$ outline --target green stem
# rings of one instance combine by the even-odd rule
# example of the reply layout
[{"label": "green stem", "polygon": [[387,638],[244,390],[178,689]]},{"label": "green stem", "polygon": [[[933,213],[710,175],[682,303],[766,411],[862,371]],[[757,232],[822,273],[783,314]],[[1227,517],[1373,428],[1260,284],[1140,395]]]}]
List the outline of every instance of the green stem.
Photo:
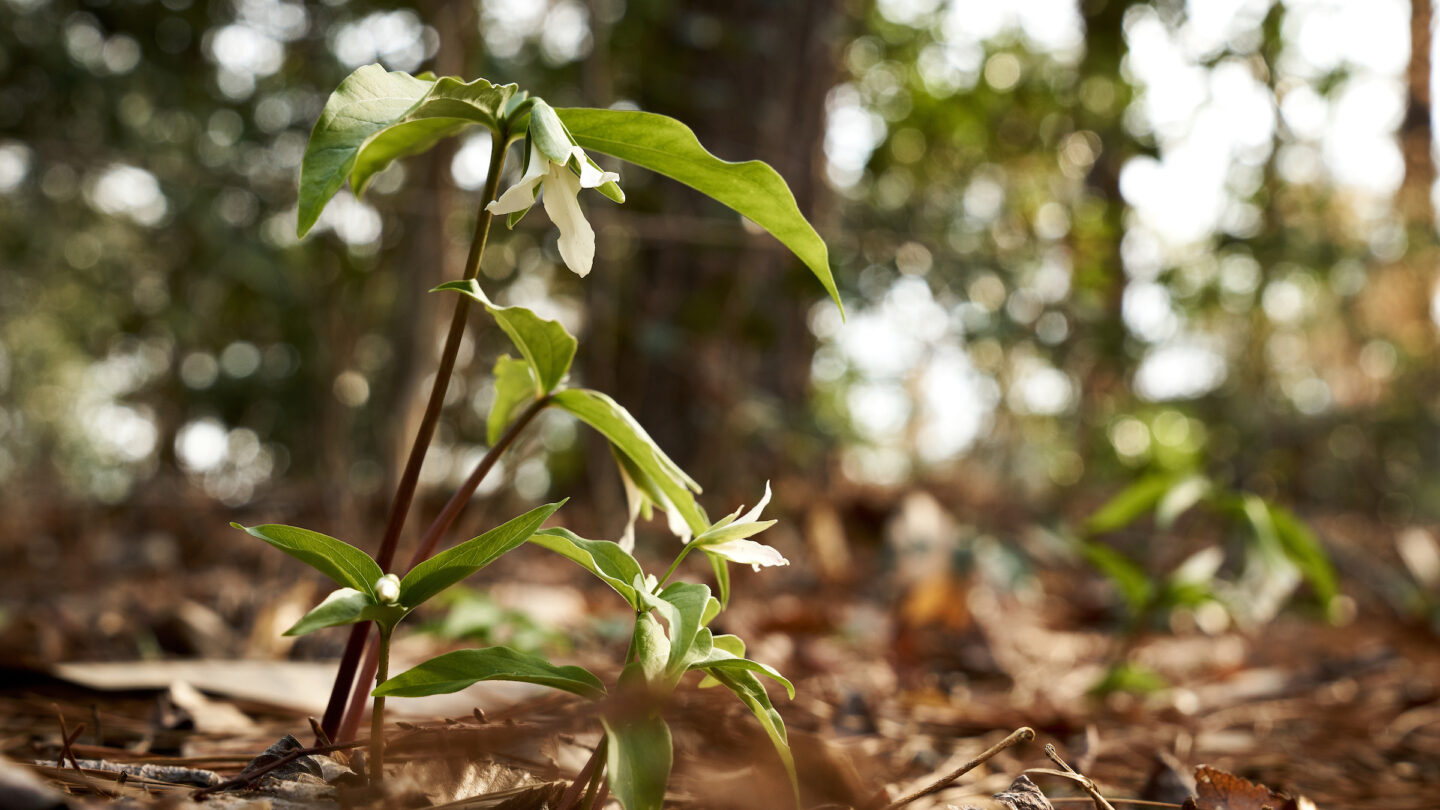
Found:
[{"label": "green stem", "polygon": [[676,571],[681,563],[695,546],[694,541],[686,544],[667,570],[665,574],[657,584],[654,591],[656,594],[660,591],[669,579]]},{"label": "green stem", "polygon": [[[456,491],[430,526],[420,546],[412,556],[405,570],[407,572],[434,554],[440,538],[450,527],[488,473],[531,422],[553,400],[550,395],[535,401],[517,418],[488,451],[461,487]],[[363,707],[368,690],[366,686],[376,670],[375,651],[373,647],[366,654],[359,678],[350,699],[350,708],[345,714],[339,730],[340,737],[347,739],[357,731],[363,718]]]},{"label": "green stem", "polygon": [[[385,697],[375,696],[373,702],[371,726],[370,775],[371,782],[377,785],[384,782],[383,762],[385,747],[383,734]],[[391,634],[391,629],[380,625],[378,644],[378,665],[375,682],[377,688],[387,680]]]},{"label": "green stem", "polygon": [[[400,534],[412,503],[423,461],[435,431],[463,336],[470,300],[467,296],[456,296],[455,310],[424,414],[416,434],[392,504],[377,559],[382,570],[389,570],[394,558]],[[369,623],[354,625],[346,645],[322,723],[323,730],[332,739],[340,739],[339,731],[358,666],[366,646]],[[470,279],[476,276],[487,242],[493,215],[485,206],[496,198],[509,140],[508,129],[494,135],[488,175],[463,278]]]}]

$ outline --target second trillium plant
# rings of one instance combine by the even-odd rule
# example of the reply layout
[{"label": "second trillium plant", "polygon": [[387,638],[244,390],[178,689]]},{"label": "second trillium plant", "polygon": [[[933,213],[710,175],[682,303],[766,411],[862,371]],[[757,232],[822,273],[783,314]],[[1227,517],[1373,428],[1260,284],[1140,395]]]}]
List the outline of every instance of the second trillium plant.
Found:
[{"label": "second trillium plant", "polygon": [[[590,273],[596,236],[584,215],[582,190],[591,189],[617,203],[624,201],[617,174],[600,168],[591,154],[606,154],[676,180],[718,200],[770,232],[802,260],[839,305],[825,246],[798,208],[784,180],[763,162],[723,162],[704,149],[691,131],[673,118],[637,111],[554,107],[515,86],[392,72],[373,64],[356,70],[331,95],[312,133],[300,180],[299,233],[305,235],[333,195],[348,182],[357,195],[387,165],[476,125],[489,129],[495,146],[464,278],[435,289],[456,294],[456,316],[430,395],[431,406],[418,432],[378,557],[316,531],[271,524],[241,529],[316,568],[340,586],[287,632],[296,635],[338,625],[374,623],[377,635],[370,651],[374,688],[366,684],[345,712],[350,685],[366,644],[363,632],[352,635],[327,720],[327,732],[342,739],[354,732],[332,718],[356,716],[365,692],[373,693],[370,766],[374,781],[384,779],[384,699],[454,692],[486,679],[538,683],[596,701],[619,694],[601,713],[604,733],[585,783],[571,789],[576,802],[592,803],[602,776],[626,810],[660,810],[672,762],[671,737],[660,710],[687,672],[700,672],[702,686],[723,686],[749,707],[769,737],[800,798],[785,727],[760,676],[778,682],[792,698],[794,686],[774,669],[746,657],[743,639],[713,633],[709,626],[730,600],[730,563],[763,567],[789,563],[777,550],[753,538],[775,523],[760,517],[771,496],[768,483],[757,506],[712,522],[696,499],[702,488],[667,456],[625,408],[604,393],[566,384],[578,342],[564,327],[526,308],[494,304],[475,279],[494,215],[505,215],[512,227],[539,199],[559,233],[559,251],[566,266],[582,277]],[[389,643],[396,626],[418,606],[506,553],[528,544],[561,555],[593,574],[622,597],[635,614],[631,641],[614,683],[586,670],[500,647],[450,652],[389,678]],[[541,506],[436,555],[433,551],[500,453],[546,408],[563,409],[607,438],[625,487],[631,515],[619,542],[583,538],[559,526],[544,527],[564,502]],[[469,307],[478,304],[508,336],[518,356],[501,355],[494,364],[495,398],[487,422],[488,454],[431,526],[407,571],[391,571],[395,548],[446,387]],[[661,577],[645,572],[632,554],[634,521],[661,509],[683,545]],[[708,561],[715,588],[679,577],[682,562],[696,550]],[[523,163],[520,180],[501,194],[498,183],[507,152],[518,142]]]}]

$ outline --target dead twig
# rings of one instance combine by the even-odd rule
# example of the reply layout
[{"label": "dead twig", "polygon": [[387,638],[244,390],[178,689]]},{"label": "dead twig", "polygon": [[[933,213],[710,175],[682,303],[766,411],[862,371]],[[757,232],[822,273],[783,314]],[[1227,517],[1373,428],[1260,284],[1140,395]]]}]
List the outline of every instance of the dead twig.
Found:
[{"label": "dead twig", "polygon": [[59,722],[61,733],[61,750],[57,762],[57,767],[63,768],[67,759],[76,771],[81,770],[78,761],[73,752],[72,747],[86,728],[86,724],[81,722],[72,734],[68,729],[63,714],[57,710],[57,718]]},{"label": "dead twig", "polygon": [[925,788],[903,797],[884,806],[881,810],[896,810],[919,799],[940,791],[960,777],[1007,749],[1017,744],[1034,740],[1035,732],[1030,727],[1021,727],[1002,740],[963,765]]},{"label": "dead twig", "polygon": [[1098,810],[1115,810],[1112,804],[1101,795],[1093,781],[1075,770],[1059,756],[1057,751],[1052,744],[1047,744],[1044,748],[1044,754],[1062,770],[1044,769],[1027,769],[1025,773],[1042,774],[1064,778],[1076,782],[1089,796]]},{"label": "dead twig", "polygon": [[234,778],[196,791],[191,797],[194,801],[199,801],[214,793],[252,785],[261,777],[276,769],[292,762],[303,756],[314,754],[326,754],[331,752],[351,749],[367,744],[367,741],[352,741],[344,743],[325,745],[296,749],[272,761],[258,767],[243,771]]}]

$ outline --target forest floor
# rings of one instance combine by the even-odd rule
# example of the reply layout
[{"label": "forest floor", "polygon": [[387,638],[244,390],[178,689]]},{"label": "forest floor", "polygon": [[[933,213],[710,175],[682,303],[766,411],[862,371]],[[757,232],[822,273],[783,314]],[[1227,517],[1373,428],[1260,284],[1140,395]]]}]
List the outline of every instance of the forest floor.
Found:
[{"label": "forest floor", "polygon": [[[959,570],[904,582],[828,582],[794,565],[786,571],[738,575],[723,629],[751,640],[750,653],[794,679],[798,697],[771,692],[791,734],[806,808],[878,808],[929,786],[1022,726],[1036,733],[908,807],[968,806],[960,797],[1001,792],[1028,768],[1056,769],[1042,749],[1048,743],[1115,806],[1179,806],[1194,789],[1195,767],[1205,765],[1308,800],[1263,801],[1202,786],[1198,808],[1435,808],[1440,790],[1440,647],[1432,631],[1361,595],[1354,617],[1338,627],[1294,609],[1259,627],[1201,630],[1181,626],[1120,641],[1095,577],[1062,567],[1035,573],[1039,587],[1019,592]],[[318,584],[256,548],[196,566],[153,548],[154,564],[141,561],[101,585],[81,575],[57,584],[36,571],[44,560],[1,573],[9,607],[0,642],[0,807],[22,807],[18,795],[49,796],[33,806],[188,806],[201,786],[233,777],[285,735],[313,745],[310,720],[322,712],[342,631],[293,643],[278,632],[318,598]],[[575,698],[492,682],[443,698],[390,701],[388,794],[381,798],[349,769],[348,749],[313,757],[267,781],[202,797],[220,807],[552,807],[600,739],[595,709]],[[557,561],[536,554],[497,563],[428,627],[397,640],[399,665],[484,641],[535,648],[613,679],[624,644],[625,607]],[[790,805],[784,771],[753,716],[731,696],[685,682],[667,713],[677,749],[668,805],[680,808],[782,808]],[[1092,690],[1119,654],[1164,679],[1155,689],[1097,696]],[[1092,805],[1074,781],[1032,772],[1053,807]],[[33,793],[14,786],[28,771],[44,784]]]}]

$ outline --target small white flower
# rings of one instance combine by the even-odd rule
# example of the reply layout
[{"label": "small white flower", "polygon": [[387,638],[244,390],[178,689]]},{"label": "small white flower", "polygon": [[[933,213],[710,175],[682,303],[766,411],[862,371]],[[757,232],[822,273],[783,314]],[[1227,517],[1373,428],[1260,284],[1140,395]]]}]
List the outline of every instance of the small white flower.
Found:
[{"label": "small white flower", "polygon": [[567,267],[583,278],[591,271],[595,251],[595,234],[578,203],[580,189],[595,188],[619,180],[619,174],[601,171],[578,145],[572,145],[563,162],[552,162],[532,142],[525,173],[517,183],[487,205],[487,210],[493,214],[511,214],[529,209],[542,190],[545,210],[560,232],[559,251]]},{"label": "small white flower", "polygon": [[700,548],[707,552],[737,563],[750,564],[756,572],[762,566],[773,566],[788,565],[789,561],[773,547],[748,539],[774,525],[774,520],[759,521],[761,513],[772,497],[768,480],[764,495],[758,504],[742,517],[740,513],[743,507],[715,524],[698,536],[695,541]]},{"label": "small white flower", "polygon": [[382,604],[391,605],[397,604],[400,596],[400,579],[394,574],[386,574],[376,581],[374,588],[376,597]]}]

